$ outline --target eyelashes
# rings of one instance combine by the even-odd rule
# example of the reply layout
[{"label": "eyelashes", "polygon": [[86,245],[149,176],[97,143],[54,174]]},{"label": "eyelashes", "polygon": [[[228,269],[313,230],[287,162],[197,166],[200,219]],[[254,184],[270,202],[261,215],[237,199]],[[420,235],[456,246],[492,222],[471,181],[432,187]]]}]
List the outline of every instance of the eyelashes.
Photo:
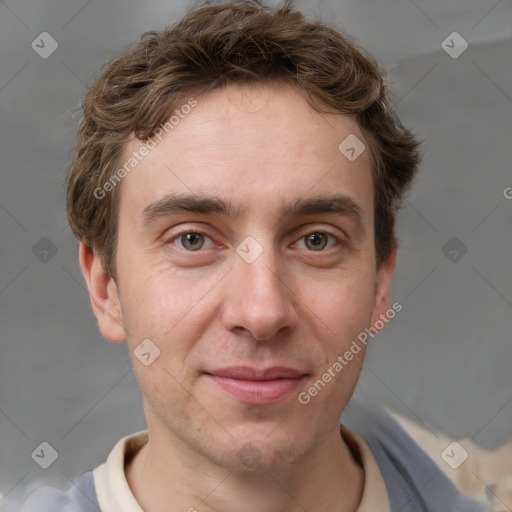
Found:
[{"label": "eyelashes", "polygon": [[[205,238],[211,239],[209,240],[213,242],[213,240],[205,233],[198,231],[184,230],[186,231],[182,231],[172,238],[171,243],[178,241],[181,243],[181,249],[192,252],[196,252],[201,250],[205,244]],[[200,242],[198,247],[198,241]]]},{"label": "eyelashes", "polygon": [[[215,245],[213,239],[205,232],[198,230],[187,229],[179,232],[165,242],[174,246],[183,251],[192,253],[201,252]],[[310,252],[323,252],[339,245],[341,241],[339,237],[325,230],[312,230],[300,236],[294,244],[302,242],[304,243],[303,247]]]}]

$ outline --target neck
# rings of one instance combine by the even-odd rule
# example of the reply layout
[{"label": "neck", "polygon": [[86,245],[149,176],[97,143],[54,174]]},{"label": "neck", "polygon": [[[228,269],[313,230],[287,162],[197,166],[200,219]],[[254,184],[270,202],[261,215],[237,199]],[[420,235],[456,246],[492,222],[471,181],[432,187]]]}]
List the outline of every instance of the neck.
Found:
[{"label": "neck", "polygon": [[338,424],[312,451],[297,461],[293,466],[269,471],[231,471],[214,463],[166,433],[150,431],[149,441],[134,457],[125,469],[128,483],[137,501],[146,512],[158,512],[162,510],[176,510],[204,512],[220,511],[225,512],[258,512],[262,510],[290,512],[302,512],[306,510],[322,510],[326,512],[355,512],[360,502],[364,485],[364,471],[354,459],[349,448],[340,435],[340,429]]}]

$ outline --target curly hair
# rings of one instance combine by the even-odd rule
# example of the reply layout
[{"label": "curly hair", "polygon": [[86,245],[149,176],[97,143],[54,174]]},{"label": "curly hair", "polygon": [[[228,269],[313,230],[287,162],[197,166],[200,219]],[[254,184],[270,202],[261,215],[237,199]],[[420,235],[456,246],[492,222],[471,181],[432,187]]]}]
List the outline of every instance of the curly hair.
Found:
[{"label": "curly hair", "polygon": [[[401,123],[389,104],[385,79],[373,57],[324,22],[306,20],[305,16],[293,8],[291,0],[286,0],[281,7],[264,6],[259,0],[248,0],[216,5],[207,4],[190,12],[174,26],[144,33],[139,42],[114,58],[86,91],[82,102],[83,116],[78,129],[77,144],[67,175],[67,209],[70,225],[77,238],[100,254],[105,271],[114,278],[120,187],[110,187],[108,183],[119,169],[122,151],[131,136],[146,142],[166,123],[175,110],[189,99],[213,89],[235,84],[283,82],[299,90],[315,110],[322,113],[339,113],[353,116],[362,131],[371,153],[374,193],[374,211],[376,266],[380,266],[397,244],[395,233],[395,214],[419,164],[418,140]],[[109,194],[94,192],[113,189]]]}]

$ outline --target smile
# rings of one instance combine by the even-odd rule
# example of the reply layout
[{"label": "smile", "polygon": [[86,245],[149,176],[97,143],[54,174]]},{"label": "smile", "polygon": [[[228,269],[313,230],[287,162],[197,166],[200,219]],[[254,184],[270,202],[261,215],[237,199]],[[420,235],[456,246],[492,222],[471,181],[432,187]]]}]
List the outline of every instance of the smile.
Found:
[{"label": "smile", "polygon": [[263,370],[259,370],[246,367],[233,367],[214,371],[210,373],[206,373],[206,376],[225,391],[235,397],[242,402],[252,404],[268,404],[277,402],[296,390],[302,381],[306,376],[306,374],[290,368],[280,367],[276,367]]}]

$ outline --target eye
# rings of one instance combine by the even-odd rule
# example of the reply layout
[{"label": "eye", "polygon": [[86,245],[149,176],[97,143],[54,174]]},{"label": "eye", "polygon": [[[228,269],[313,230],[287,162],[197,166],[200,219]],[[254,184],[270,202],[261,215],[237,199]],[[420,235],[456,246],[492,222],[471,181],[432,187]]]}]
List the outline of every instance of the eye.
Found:
[{"label": "eye", "polygon": [[318,252],[324,250],[327,246],[329,242],[329,239],[334,240],[334,244],[332,246],[336,245],[339,239],[330,233],[320,232],[313,232],[309,233],[301,238],[300,241],[303,241],[307,249]]},{"label": "eye", "polygon": [[168,242],[174,244],[183,249],[187,251],[197,251],[205,247],[205,243],[209,240],[212,242],[211,238],[205,234],[200,232],[192,231],[184,231],[179,233]]}]

